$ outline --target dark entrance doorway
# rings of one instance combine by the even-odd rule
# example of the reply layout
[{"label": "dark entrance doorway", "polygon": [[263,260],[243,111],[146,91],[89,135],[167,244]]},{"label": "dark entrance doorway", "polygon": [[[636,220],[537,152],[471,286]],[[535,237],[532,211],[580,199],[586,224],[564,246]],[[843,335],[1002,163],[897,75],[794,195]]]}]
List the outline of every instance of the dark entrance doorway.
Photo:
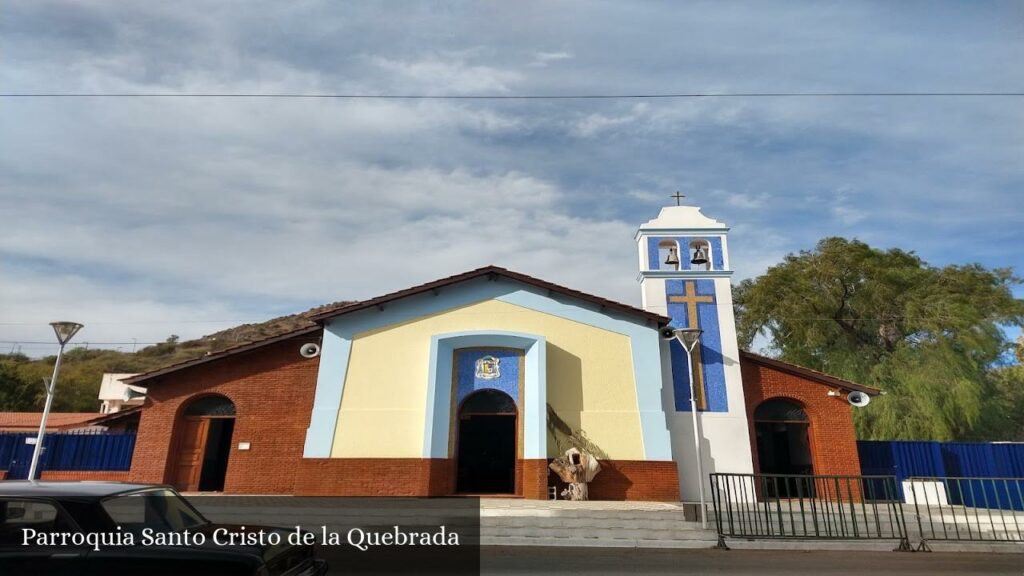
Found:
[{"label": "dark entrance doorway", "polygon": [[515,465],[517,449],[517,423],[518,411],[514,400],[503,392],[496,390],[481,390],[470,395],[463,402],[458,413],[457,460],[456,490],[461,493],[486,494],[511,494],[515,492]]},{"label": "dark entrance doorway", "polygon": [[207,396],[192,401],[183,412],[178,429],[177,447],[175,451],[173,485],[181,491],[223,491],[224,487],[234,425],[235,407],[231,401],[221,396]]},{"label": "dark entrance doorway", "polygon": [[[794,475],[813,475],[813,467],[810,448],[809,421],[803,409],[794,402],[781,399],[772,399],[764,402],[755,409],[754,420],[760,474]],[[765,491],[771,496],[788,497],[813,496],[814,486],[808,481],[766,478]]]}]

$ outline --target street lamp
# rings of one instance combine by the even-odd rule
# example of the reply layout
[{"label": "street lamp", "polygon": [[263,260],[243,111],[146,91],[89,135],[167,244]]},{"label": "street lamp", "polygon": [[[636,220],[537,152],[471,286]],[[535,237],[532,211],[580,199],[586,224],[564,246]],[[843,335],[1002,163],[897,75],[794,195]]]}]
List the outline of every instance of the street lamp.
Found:
[{"label": "street lamp", "polygon": [[696,456],[702,527],[707,530],[706,509],[706,502],[703,478],[703,470],[701,440],[699,432],[694,377],[694,371],[692,351],[698,343],[702,330],[698,328],[689,328],[685,329],[676,329],[672,332],[687,354],[691,412],[693,421],[694,439]]},{"label": "street lamp", "polygon": [[63,353],[65,346],[84,325],[73,322],[50,322],[54,330],[57,340],[60,345],[52,376],[46,387],[46,400],[35,444],[28,477],[31,481],[35,479],[38,463],[42,450],[48,416],[51,408]]}]

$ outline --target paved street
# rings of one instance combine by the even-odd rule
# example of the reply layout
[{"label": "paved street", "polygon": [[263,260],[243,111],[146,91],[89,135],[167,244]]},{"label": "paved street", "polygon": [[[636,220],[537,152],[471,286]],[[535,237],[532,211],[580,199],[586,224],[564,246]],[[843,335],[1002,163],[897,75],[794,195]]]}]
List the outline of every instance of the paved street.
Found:
[{"label": "paved street", "polygon": [[[850,576],[896,574],[902,576],[964,575],[1024,575],[1024,554],[1008,553],[907,553],[868,551],[841,551],[687,550],[669,549],[516,547],[483,547],[481,573],[488,575],[534,575],[576,574],[588,576],[662,574],[789,576],[807,575]],[[418,551],[406,551],[398,567],[399,572],[393,572],[394,564],[365,561],[365,556],[352,556],[350,551],[340,547],[320,548],[319,555],[330,563],[330,574],[369,574],[392,573],[407,574],[450,573],[428,554],[417,558]]]},{"label": "paved street", "polygon": [[1024,576],[1024,554],[853,552],[746,551],[618,549],[493,547],[484,549],[482,574],[580,574],[595,575],[646,574],[693,574],[778,576],[811,575],[865,575],[898,574],[903,576],[947,574],[994,574]]}]

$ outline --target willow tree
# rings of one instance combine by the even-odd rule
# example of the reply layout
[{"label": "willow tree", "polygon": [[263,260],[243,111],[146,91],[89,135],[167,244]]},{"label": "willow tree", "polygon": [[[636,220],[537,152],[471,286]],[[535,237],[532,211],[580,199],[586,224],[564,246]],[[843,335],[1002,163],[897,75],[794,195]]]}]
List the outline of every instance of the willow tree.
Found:
[{"label": "willow tree", "polygon": [[749,347],[758,335],[766,338],[771,351],[781,359],[880,388],[888,394],[855,414],[860,438],[942,440],[984,438],[1000,439],[1011,432],[1004,429],[1006,402],[999,402],[1001,389],[991,371],[1011,346],[1000,325],[1024,325],[1024,301],[1015,299],[1010,288],[1021,281],[1008,269],[987,269],[977,264],[933,268],[912,252],[875,249],[860,241],[834,237],[821,240],[814,250],[792,254],[758,278],[744,281],[733,290],[741,345]]}]

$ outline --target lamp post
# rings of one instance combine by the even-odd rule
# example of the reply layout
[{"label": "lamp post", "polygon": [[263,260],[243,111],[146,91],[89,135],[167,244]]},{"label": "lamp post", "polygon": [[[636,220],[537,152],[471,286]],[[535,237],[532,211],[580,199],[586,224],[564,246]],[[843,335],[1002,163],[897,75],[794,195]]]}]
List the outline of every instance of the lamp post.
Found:
[{"label": "lamp post", "polygon": [[707,529],[706,510],[706,502],[704,486],[701,440],[699,432],[694,377],[694,372],[692,351],[698,343],[703,330],[696,328],[674,329],[674,336],[681,344],[687,355],[691,413],[693,422],[694,440],[696,456],[699,493],[701,508],[701,520],[703,529]]},{"label": "lamp post", "polygon": [[52,404],[63,352],[66,344],[84,326],[74,322],[53,322],[49,324],[53,327],[60,347],[57,356],[52,376],[46,387],[46,400],[33,452],[28,478],[32,480],[36,479],[37,466],[42,451],[48,417]]}]

